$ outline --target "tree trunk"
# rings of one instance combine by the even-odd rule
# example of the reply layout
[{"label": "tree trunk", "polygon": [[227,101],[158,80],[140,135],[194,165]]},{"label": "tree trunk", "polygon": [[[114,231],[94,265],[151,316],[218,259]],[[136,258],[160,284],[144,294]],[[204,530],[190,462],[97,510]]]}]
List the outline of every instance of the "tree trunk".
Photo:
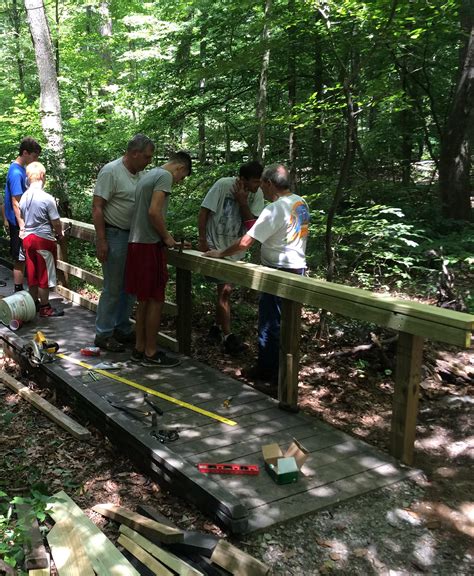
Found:
[{"label": "tree trunk", "polygon": [[272,0],[265,0],[264,23],[262,34],[262,40],[264,48],[261,67],[259,88],[256,113],[258,129],[257,140],[257,160],[264,164],[265,155],[266,133],[266,129],[265,125],[266,121],[267,95],[268,75],[270,56],[270,48],[269,44],[270,30],[270,21],[272,5]]},{"label": "tree trunk", "polygon": [[65,171],[64,148],[63,140],[61,110],[57,77],[49,28],[43,4],[39,6],[37,0],[24,0],[30,30],[36,58],[40,87],[40,112],[42,127],[49,151],[48,162],[53,183],[53,194],[58,197],[63,212],[67,214],[68,210]]},{"label": "tree trunk", "polygon": [[24,62],[22,57],[20,40],[21,30],[21,23],[20,16],[18,11],[17,0],[12,0],[11,19],[12,24],[15,32],[15,39],[16,59],[18,71],[19,83],[20,90],[23,94],[25,92],[24,73]]},{"label": "tree trunk", "polygon": [[466,38],[461,53],[459,76],[450,112],[441,139],[441,147],[439,165],[439,185],[442,204],[443,216],[458,220],[472,220],[472,211],[470,199],[470,148],[474,126],[474,18],[473,11],[470,7],[472,0],[463,0],[461,11],[461,28]]},{"label": "tree trunk", "polygon": [[[312,131],[312,167],[314,175],[320,175],[323,165],[323,160],[322,123],[322,118],[318,103],[315,107]],[[322,49],[320,35],[316,35],[314,46],[314,60],[313,69],[314,71],[313,90],[316,96],[316,103],[321,98],[323,93],[323,85],[322,78],[323,72]],[[321,18],[318,12],[316,19]]]},{"label": "tree trunk", "polygon": [[[293,193],[296,188],[297,178],[296,159],[297,153],[295,127],[293,119],[294,109],[296,102],[296,86],[297,82],[296,75],[296,27],[293,21],[288,28],[288,44],[289,48],[288,57],[288,103],[290,119],[289,126],[289,165],[290,189]],[[288,0],[288,16],[293,19],[295,12],[295,0]]]},{"label": "tree trunk", "polygon": [[[206,160],[206,129],[204,112],[200,111],[198,115],[198,159],[200,164],[204,164]],[[200,43],[200,56],[201,66],[203,70],[203,75],[199,82],[199,91],[202,97],[205,91],[206,80],[204,74],[206,55],[206,41],[204,38]],[[206,31],[204,26],[203,35],[204,35]]]}]

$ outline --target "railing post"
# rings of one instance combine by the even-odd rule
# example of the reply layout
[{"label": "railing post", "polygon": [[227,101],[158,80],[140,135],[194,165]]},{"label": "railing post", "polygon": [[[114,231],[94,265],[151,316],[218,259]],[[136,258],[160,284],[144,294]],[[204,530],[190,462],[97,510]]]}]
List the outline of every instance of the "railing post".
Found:
[{"label": "railing post", "polygon": [[[68,238],[65,234],[62,239],[57,242],[57,255],[58,259],[68,263]],[[66,272],[61,270],[57,270],[57,278],[59,283],[66,288],[69,288],[69,274]]]},{"label": "railing post", "polygon": [[281,317],[280,340],[278,391],[279,406],[283,409],[293,411],[298,411],[298,379],[301,324],[301,304],[287,299],[282,298],[281,303]]},{"label": "railing post", "polygon": [[419,386],[421,378],[421,371],[423,356],[423,337],[417,336],[403,332],[399,332],[397,352],[394,395],[393,400],[391,434],[391,451],[392,455],[407,465],[411,465],[413,461],[419,393]]},{"label": "railing post", "polygon": [[191,271],[178,268],[176,268],[176,303],[178,308],[177,323],[177,336],[179,352],[190,356],[191,348],[192,318],[192,276]]}]

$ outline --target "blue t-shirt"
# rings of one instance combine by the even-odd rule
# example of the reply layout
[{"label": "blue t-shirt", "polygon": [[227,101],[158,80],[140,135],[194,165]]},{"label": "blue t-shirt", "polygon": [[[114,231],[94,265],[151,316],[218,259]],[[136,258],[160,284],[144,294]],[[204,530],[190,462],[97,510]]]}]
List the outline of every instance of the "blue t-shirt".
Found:
[{"label": "blue t-shirt", "polygon": [[14,161],[10,166],[7,173],[6,183],[4,195],[5,216],[12,225],[17,225],[15,214],[13,209],[12,200],[12,196],[21,196],[27,188],[26,168]]}]

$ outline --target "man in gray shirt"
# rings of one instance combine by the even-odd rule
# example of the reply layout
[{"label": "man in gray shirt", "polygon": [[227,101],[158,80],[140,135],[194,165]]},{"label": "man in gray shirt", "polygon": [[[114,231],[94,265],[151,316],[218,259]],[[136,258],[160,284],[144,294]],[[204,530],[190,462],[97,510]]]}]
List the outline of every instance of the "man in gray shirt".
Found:
[{"label": "man in gray shirt", "polygon": [[144,169],[152,160],[155,146],[149,137],[137,133],[129,142],[124,156],[105,165],[99,173],[94,192],[92,212],[96,235],[96,248],[97,256],[102,265],[104,283],[97,310],[95,345],[112,352],[120,352],[124,350],[124,344],[133,343],[135,338],[130,321],[130,316],[134,302],[124,290],[124,276],[130,226],[135,204],[135,190]]},{"label": "man in gray shirt", "polygon": [[157,350],[156,336],[160,328],[162,311],[165,297],[165,289],[168,278],[166,258],[167,248],[172,248],[178,245],[166,227],[166,216],[169,197],[173,184],[178,183],[191,173],[192,162],[188,153],[180,151],[172,155],[167,163],[161,167],[153,169],[143,177],[137,187],[135,211],[132,219],[129,239],[126,270],[126,291],[136,296],[138,303],[136,318],[136,341],[131,360],[144,366],[172,367],[178,365],[178,361]]}]

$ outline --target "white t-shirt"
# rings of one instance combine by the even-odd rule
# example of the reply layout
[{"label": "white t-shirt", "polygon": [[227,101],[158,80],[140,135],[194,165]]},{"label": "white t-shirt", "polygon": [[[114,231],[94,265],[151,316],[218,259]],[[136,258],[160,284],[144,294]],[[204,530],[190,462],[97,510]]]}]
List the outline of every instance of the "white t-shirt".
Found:
[{"label": "white t-shirt", "polygon": [[154,168],[142,177],[136,189],[136,195],[135,212],[132,218],[129,240],[130,243],[156,243],[162,240],[156,229],[151,222],[148,212],[151,204],[153,193],[160,190],[166,194],[165,203],[163,207],[163,216],[166,220],[168,201],[173,182],[173,178],[171,173],[161,168]]},{"label": "white t-shirt", "polygon": [[120,158],[105,165],[99,172],[94,192],[94,195],[103,198],[106,202],[104,209],[104,214],[105,222],[111,225],[125,230],[129,230],[134,209],[135,199],[135,192],[137,184],[143,173],[131,174],[123,163],[123,158]]},{"label": "white t-shirt", "polygon": [[22,196],[19,205],[21,214],[25,224],[24,237],[34,234],[39,237],[49,240],[55,240],[55,236],[52,227],[51,221],[56,220],[60,218],[54,198],[42,189],[42,182],[34,182],[25,192]]},{"label": "white t-shirt", "polygon": [[[208,245],[212,249],[224,250],[246,233],[243,223],[239,205],[236,201],[232,190],[237,180],[237,177],[226,177],[217,180],[207,193],[201,205],[203,207],[211,211],[206,226],[206,237]],[[249,209],[254,216],[258,217],[264,208],[264,200],[262,191],[259,188],[256,193],[249,193],[248,202]],[[229,257],[229,259],[236,260],[240,259],[244,253],[239,253]]]},{"label": "white t-shirt", "polygon": [[275,268],[301,269],[306,267],[306,261],[305,256],[309,222],[310,218],[309,209],[304,199],[297,195],[292,194],[281,197],[270,205],[266,206],[253,226],[247,233],[250,236],[261,243],[261,264]]}]

